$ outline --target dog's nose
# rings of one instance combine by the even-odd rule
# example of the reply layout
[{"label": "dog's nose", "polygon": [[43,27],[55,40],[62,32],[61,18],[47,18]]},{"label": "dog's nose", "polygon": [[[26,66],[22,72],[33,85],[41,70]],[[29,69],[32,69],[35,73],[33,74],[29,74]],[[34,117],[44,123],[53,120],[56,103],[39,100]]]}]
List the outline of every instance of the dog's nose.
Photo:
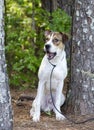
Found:
[{"label": "dog's nose", "polygon": [[49,50],[50,49],[50,45],[48,44],[45,45],[46,50]]}]

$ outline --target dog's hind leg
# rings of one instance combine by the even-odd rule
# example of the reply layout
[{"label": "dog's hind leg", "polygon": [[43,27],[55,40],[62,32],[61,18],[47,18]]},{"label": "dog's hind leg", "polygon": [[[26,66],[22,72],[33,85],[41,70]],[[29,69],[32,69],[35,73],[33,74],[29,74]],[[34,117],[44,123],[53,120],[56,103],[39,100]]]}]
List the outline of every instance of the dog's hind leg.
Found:
[{"label": "dog's hind leg", "polygon": [[65,97],[63,93],[62,93],[61,97],[61,101],[60,106],[62,106],[63,105],[65,101]]},{"label": "dog's hind leg", "polygon": [[51,95],[49,94],[44,94],[42,102],[42,110],[46,112],[49,111],[53,110],[54,107],[52,102],[52,98],[53,98],[54,103],[55,101],[55,94],[52,94],[52,97],[51,99]]},{"label": "dog's hind leg", "polygon": [[63,82],[63,81],[58,84],[60,86],[57,87],[56,94],[56,100],[55,104],[56,108],[54,108],[54,111],[56,115],[56,120],[64,120],[65,118],[61,113],[61,112],[60,108],[62,104],[63,104],[65,100],[65,96],[62,94],[62,90],[63,86],[62,87]]}]

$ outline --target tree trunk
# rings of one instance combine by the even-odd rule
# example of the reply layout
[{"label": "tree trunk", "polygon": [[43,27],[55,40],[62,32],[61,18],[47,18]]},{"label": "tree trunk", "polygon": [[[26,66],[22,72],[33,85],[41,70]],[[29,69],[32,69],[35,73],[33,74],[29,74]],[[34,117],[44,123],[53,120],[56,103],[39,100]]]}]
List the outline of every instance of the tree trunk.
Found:
[{"label": "tree trunk", "polygon": [[64,6],[62,5],[63,3],[61,2],[66,0],[47,0],[49,1],[45,0],[41,0],[42,2],[42,7],[48,11],[51,12],[57,9],[58,8],[62,8]]},{"label": "tree trunk", "polygon": [[12,130],[12,111],[11,104],[10,93],[8,83],[8,78],[6,72],[6,66],[5,59],[4,44],[4,40],[5,36],[4,29],[4,9],[5,11],[4,6],[4,0],[0,0],[0,130]]},{"label": "tree trunk", "polygon": [[49,1],[45,0],[41,0],[42,4],[42,7],[48,11],[51,12],[57,9],[57,8],[61,8],[62,9],[69,14],[71,14],[71,9],[73,5],[74,0],[47,0]]},{"label": "tree trunk", "polygon": [[75,0],[75,11],[73,23],[73,34],[72,53],[72,61],[71,68],[72,72],[71,77],[71,89],[69,99],[69,111],[74,113],[84,115],[94,113],[94,0]]}]

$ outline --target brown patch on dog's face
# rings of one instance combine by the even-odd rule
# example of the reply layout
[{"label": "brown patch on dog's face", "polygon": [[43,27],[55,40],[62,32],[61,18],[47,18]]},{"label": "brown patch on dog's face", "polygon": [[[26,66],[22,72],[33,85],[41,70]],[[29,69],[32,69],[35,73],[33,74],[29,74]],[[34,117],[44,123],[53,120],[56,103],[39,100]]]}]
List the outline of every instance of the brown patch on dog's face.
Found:
[{"label": "brown patch on dog's face", "polygon": [[53,41],[52,39],[53,44],[61,49],[64,48],[64,45],[62,41],[62,34],[58,32],[55,32],[53,35]]}]

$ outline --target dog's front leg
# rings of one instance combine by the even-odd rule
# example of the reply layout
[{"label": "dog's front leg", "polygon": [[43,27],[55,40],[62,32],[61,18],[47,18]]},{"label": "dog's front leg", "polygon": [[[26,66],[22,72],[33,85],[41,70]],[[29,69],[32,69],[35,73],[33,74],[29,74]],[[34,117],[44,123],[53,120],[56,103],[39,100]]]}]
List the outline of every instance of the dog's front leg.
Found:
[{"label": "dog's front leg", "polygon": [[39,81],[37,92],[37,95],[32,105],[32,107],[30,111],[30,116],[33,117],[33,121],[36,122],[38,122],[40,119],[41,103],[44,91],[44,82],[43,81]]},{"label": "dog's front leg", "polygon": [[60,81],[57,88],[56,93],[56,100],[55,105],[57,109],[58,110],[54,109],[56,116],[56,120],[64,120],[65,118],[61,113],[61,109],[60,111],[61,104],[62,106],[65,100],[65,97],[62,93],[63,83],[64,85],[63,81]]}]

